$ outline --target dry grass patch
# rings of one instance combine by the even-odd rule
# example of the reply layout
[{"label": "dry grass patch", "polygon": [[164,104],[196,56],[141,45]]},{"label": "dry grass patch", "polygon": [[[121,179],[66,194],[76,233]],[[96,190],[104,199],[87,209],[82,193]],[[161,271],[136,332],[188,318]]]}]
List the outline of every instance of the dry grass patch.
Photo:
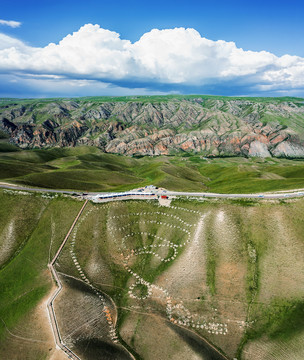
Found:
[{"label": "dry grass patch", "polygon": [[288,209],[275,208],[268,216],[265,220],[268,225],[269,240],[267,250],[261,262],[261,287],[259,300],[267,302],[276,297],[293,298],[304,297],[304,288],[298,285],[304,283],[304,246],[303,237],[299,238],[295,233],[286,220]]}]

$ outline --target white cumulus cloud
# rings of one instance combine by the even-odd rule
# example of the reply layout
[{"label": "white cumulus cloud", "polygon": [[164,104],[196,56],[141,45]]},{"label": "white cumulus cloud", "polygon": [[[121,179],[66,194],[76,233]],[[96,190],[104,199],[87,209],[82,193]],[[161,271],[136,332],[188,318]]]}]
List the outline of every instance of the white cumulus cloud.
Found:
[{"label": "white cumulus cloud", "polygon": [[8,26],[14,28],[20,27],[21,26],[21,22],[10,20],[6,20],[0,19],[0,25],[3,25]]},{"label": "white cumulus cloud", "polygon": [[237,47],[234,42],[227,42],[222,40],[214,41],[204,38],[194,29],[177,28],[160,30],[154,29],[146,33],[137,41],[133,43],[125,39],[121,39],[119,33],[101,28],[99,25],[86,24],[77,31],[64,37],[58,44],[51,43],[42,48],[28,46],[22,42],[6,35],[0,33],[0,71],[10,73],[19,72],[19,73],[61,76],[68,78],[103,81],[109,83],[120,83],[124,82],[137,84],[141,83],[157,85],[203,86],[231,82],[231,84],[240,83],[260,89],[304,89],[304,58],[296,56],[286,55],[279,57],[267,51],[247,51]]}]

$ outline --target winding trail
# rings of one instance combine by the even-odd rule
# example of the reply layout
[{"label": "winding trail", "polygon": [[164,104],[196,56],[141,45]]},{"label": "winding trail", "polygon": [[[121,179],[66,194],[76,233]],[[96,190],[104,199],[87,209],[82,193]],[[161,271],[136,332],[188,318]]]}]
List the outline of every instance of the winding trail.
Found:
[{"label": "winding trail", "polygon": [[[48,300],[47,305],[48,312],[52,330],[54,337],[56,346],[64,352],[70,359],[77,360],[81,360],[68,346],[64,344],[60,332],[54,309],[54,302],[56,298],[61,291],[63,287],[57,272],[54,265],[67,241],[75,227],[77,233],[77,227],[80,225],[75,226],[89,200],[87,199],[84,203],[76,217],[68,232],[55,255],[52,260],[48,265],[58,287]],[[105,315],[107,319],[111,326],[110,333],[112,335],[112,339],[114,343],[118,342],[115,329],[116,317],[114,320],[110,315],[109,310],[104,300],[104,295],[92,285],[85,276],[85,280],[81,279],[76,280],[81,281],[92,288],[100,299],[104,305],[104,309]],[[116,305],[109,296],[110,300],[117,313]],[[134,356],[129,352],[128,352],[131,358],[135,360]]]},{"label": "winding trail", "polygon": [[26,341],[30,342],[39,343],[47,343],[47,341],[35,339],[30,338],[26,338],[15,334],[10,331],[5,322],[1,317],[0,319],[4,325],[4,326],[6,330],[12,337]]},{"label": "winding trail", "polygon": [[76,360],[81,360],[76,354],[63,343],[60,333],[53,305],[56,298],[62,289],[62,284],[56,271],[54,265],[63,248],[75,226],[86,205],[87,205],[88,200],[86,200],[83,205],[76,217],[67,234],[60,246],[54,257],[48,266],[55,280],[58,287],[49,299],[47,303],[47,307],[51,324],[52,329],[56,345],[58,347],[71,359]]}]

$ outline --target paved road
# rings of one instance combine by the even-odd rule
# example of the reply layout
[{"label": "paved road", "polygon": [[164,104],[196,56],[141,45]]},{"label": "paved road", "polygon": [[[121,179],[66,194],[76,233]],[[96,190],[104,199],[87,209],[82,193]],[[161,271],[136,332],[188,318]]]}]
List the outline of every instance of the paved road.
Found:
[{"label": "paved road", "polygon": [[[231,199],[235,198],[248,199],[285,199],[291,197],[304,197],[304,190],[290,190],[285,192],[281,192],[245,194],[225,194],[202,192],[184,192],[170,191],[156,190],[155,193],[156,195],[179,196],[188,196],[208,198],[224,198]],[[33,188],[29,187],[10,184],[0,183],[0,188],[10,189],[24,191],[44,192],[53,193],[83,195],[84,192],[77,191],[61,190],[55,189]],[[104,195],[108,195],[117,194],[117,192],[87,192],[84,196],[95,196],[99,194]],[[138,193],[138,195],[143,195],[144,193]]]},{"label": "paved road", "polygon": [[25,191],[42,192],[55,193],[78,194],[82,194],[82,192],[76,191],[62,190],[54,189],[36,188],[29,187],[16,185],[4,183],[0,183],[0,188],[16,190]]},{"label": "paved road", "polygon": [[225,194],[211,193],[189,192],[180,192],[168,191],[164,194],[171,196],[181,196],[179,195],[186,196],[202,197],[213,198],[233,198],[254,199],[258,199],[262,198],[269,199],[283,199],[287,197],[304,197],[304,191],[296,191],[296,190],[291,192],[269,193],[246,194]]}]

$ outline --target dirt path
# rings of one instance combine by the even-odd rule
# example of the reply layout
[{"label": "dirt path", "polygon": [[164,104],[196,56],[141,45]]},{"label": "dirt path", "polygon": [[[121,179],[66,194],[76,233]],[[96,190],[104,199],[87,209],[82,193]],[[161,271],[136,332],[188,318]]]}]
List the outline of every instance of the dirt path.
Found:
[{"label": "dirt path", "polygon": [[56,288],[55,283],[46,296],[44,296],[30,313],[16,326],[11,330],[7,328],[5,322],[3,322],[9,335],[8,337],[10,345],[8,348],[4,343],[2,349],[0,349],[0,359],[19,359],[23,358],[25,359],[43,357],[48,354],[48,360],[65,360],[66,356],[55,344],[52,330],[50,324],[46,305],[49,297],[53,293]]},{"label": "dirt path", "polygon": [[39,343],[47,343],[47,341],[43,340],[35,339],[27,337],[25,337],[15,334],[9,330],[7,326],[6,325],[6,324],[2,318],[0,318],[0,319],[3,323],[7,332],[13,337],[18,339],[30,342]]}]

